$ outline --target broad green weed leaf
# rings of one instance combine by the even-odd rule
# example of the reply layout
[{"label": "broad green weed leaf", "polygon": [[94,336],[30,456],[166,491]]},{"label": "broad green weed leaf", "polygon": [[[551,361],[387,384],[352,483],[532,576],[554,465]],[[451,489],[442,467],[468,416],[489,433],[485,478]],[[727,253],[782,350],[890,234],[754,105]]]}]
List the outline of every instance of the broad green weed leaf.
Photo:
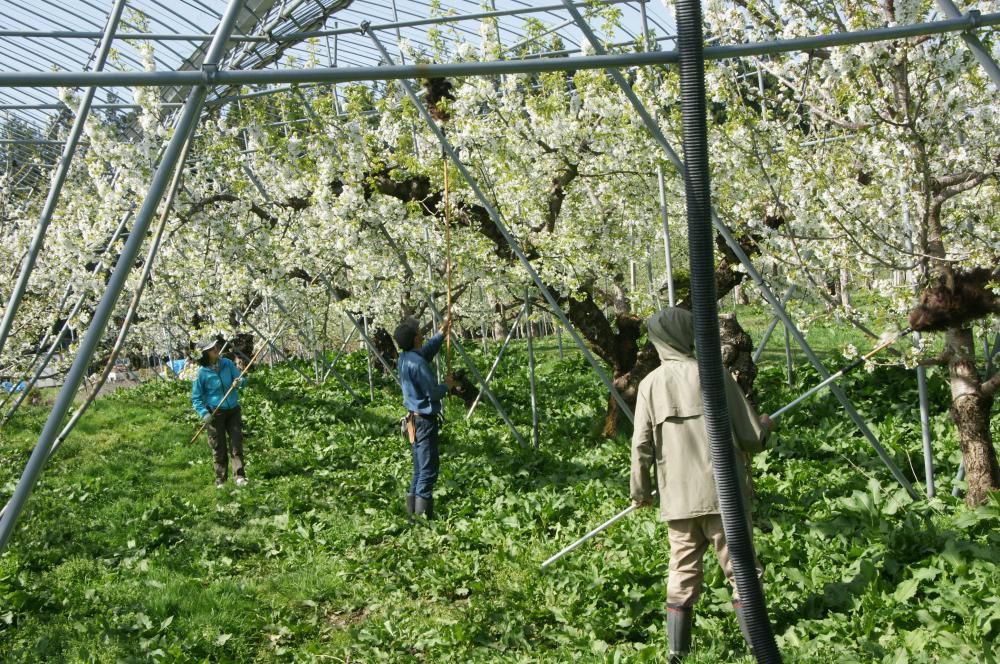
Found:
[{"label": "broad green weed leaf", "polygon": [[899,602],[906,602],[916,594],[919,586],[919,580],[911,578],[899,584],[893,594],[894,599]]}]

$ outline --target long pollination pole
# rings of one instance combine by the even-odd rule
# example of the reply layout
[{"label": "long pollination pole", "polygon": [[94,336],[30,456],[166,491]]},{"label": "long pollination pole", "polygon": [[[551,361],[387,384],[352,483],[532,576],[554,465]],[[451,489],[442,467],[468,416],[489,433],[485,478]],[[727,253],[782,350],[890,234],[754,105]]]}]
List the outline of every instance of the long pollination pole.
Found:
[{"label": "long pollination pole", "polygon": [[[446,270],[447,292],[447,303],[446,318],[450,321],[452,315],[453,299],[453,271],[450,214],[448,161],[446,155],[442,155],[444,192],[445,237],[446,243]],[[446,361],[446,376],[452,379],[452,364],[451,333],[447,336]]]},{"label": "long pollination pole", "polygon": [[900,338],[910,333],[909,327],[886,340],[867,353],[859,357],[849,364],[823,380],[818,384],[811,388],[788,404],[771,414],[770,417],[773,421],[817,392],[831,384],[852,370],[863,364],[880,352],[891,346]]},{"label": "long pollination pole", "polygon": [[[255,364],[272,342],[272,339],[265,339],[266,343],[260,345],[255,353],[250,359],[237,378],[232,382],[215,409],[211,412],[211,416],[214,417],[228,398],[231,393],[236,389],[238,384],[245,376],[251,367]],[[189,445],[194,443],[207,426],[208,422],[203,420],[190,441]],[[278,330],[273,337],[275,338],[280,335],[288,325],[287,320],[283,325],[279,326]]]},{"label": "long pollination pole", "polygon": [[[557,316],[595,372],[608,389],[624,415],[632,422],[634,418],[632,410],[612,381],[593,355],[569,320],[559,304],[523,251],[520,245],[503,222],[497,209],[488,199],[469,171],[458,157],[453,147],[417,95],[411,83],[405,79],[401,79],[402,86],[425,122],[435,135],[444,150],[471,189],[481,205],[487,212],[499,232],[529,275],[549,305],[552,312]],[[382,56],[385,63],[392,66],[392,58],[374,32],[369,31],[368,36]]]},{"label": "long pollination pole", "polygon": [[[803,402],[810,396],[814,394],[851,370],[890,346],[901,337],[906,335],[910,330],[906,329],[895,336],[891,339],[884,342],[835,374],[812,388],[802,395],[770,414],[770,419],[775,420]],[[542,565],[542,569],[546,568],[590,539],[601,533],[619,520],[637,509],[637,506],[633,505],[626,508],[582,537],[549,558]]]}]

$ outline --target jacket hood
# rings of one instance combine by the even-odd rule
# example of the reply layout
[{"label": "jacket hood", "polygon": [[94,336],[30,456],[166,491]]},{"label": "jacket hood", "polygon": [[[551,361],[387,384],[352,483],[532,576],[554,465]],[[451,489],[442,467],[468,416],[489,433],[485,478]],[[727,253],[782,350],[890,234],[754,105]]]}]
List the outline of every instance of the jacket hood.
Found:
[{"label": "jacket hood", "polygon": [[658,352],[661,361],[689,359],[694,355],[694,340],[693,319],[691,313],[684,309],[671,307],[663,309],[656,313],[647,320],[647,327],[648,337]]}]

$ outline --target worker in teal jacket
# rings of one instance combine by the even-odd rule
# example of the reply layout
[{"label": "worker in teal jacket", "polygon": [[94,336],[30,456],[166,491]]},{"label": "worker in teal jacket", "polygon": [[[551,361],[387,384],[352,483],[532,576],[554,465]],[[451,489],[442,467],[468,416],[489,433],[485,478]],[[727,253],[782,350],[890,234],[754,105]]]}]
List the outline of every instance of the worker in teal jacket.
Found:
[{"label": "worker in teal jacket", "polygon": [[228,474],[228,461],[231,460],[236,484],[241,487],[247,484],[243,458],[243,439],[241,410],[238,401],[238,392],[245,382],[242,372],[242,361],[239,366],[228,358],[220,357],[221,349],[216,337],[212,337],[199,344],[200,356],[198,373],[192,384],[192,405],[205,423],[208,434],[209,445],[213,451],[213,462],[217,488],[223,488]]}]

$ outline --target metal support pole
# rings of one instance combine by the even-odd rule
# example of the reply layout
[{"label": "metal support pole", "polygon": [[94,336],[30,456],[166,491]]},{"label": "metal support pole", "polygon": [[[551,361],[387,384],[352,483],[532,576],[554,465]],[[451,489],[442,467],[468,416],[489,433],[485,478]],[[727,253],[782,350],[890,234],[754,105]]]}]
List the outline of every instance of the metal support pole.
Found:
[{"label": "metal support pole", "polygon": [[[768,286],[732,233],[719,217],[713,207],[710,211],[712,223],[716,230],[724,239],[796,341],[822,378],[829,378],[830,374],[808,344],[804,337],[792,321],[784,307]],[[892,475],[915,501],[919,496],[912,485],[886,451],[840,387],[834,383],[830,388]],[[652,118],[627,81],[617,69],[607,68],[608,72],[622,90],[654,138],[680,173],[687,174],[683,162],[667,141],[657,122]],[[599,40],[576,9],[564,0],[564,4],[576,20],[578,26],[598,54],[604,54],[604,49]]]},{"label": "metal support pole", "polygon": [[782,407],[770,415],[771,419],[776,420],[788,411],[804,401],[825,387],[833,385],[836,380],[861,365],[880,352],[893,344],[903,335],[909,332],[909,328],[890,339],[880,344],[865,354],[833,374],[828,376],[822,381],[805,392],[788,404]]},{"label": "metal support pole", "polygon": [[6,547],[19,517],[45,463],[51,446],[57,435],[93,354],[100,341],[128,275],[134,263],[149,226],[166,188],[168,179],[186,140],[193,134],[207,91],[206,85],[212,83],[229,37],[244,0],[230,0],[204,60],[202,84],[192,88],[184,105],[179,122],[153,178],[138,215],[86,333],[80,343],[78,353],[57,396],[52,409],[10,501],[8,512],[0,523],[0,552]]},{"label": "metal support pole", "polygon": [[[240,322],[245,324],[259,336],[267,340],[268,345],[274,353],[280,353],[274,342],[270,338],[265,336],[261,330],[248,319],[244,319]],[[314,382],[314,379],[310,378],[303,370],[296,365],[294,361],[292,361],[287,364],[308,383]],[[280,325],[278,329],[282,329]]]},{"label": "metal support pole", "polygon": [[544,569],[564,556],[605,530],[618,521],[624,518],[637,509],[637,505],[631,505],[592,530],[582,537],[552,556],[542,563],[541,568]]},{"label": "metal support pole", "polygon": [[[269,299],[266,296],[264,300],[265,304],[265,321],[268,334],[266,338],[270,338],[274,331],[271,320],[271,316]],[[273,369],[273,361],[275,353],[273,351],[268,353],[268,365],[269,369]]]},{"label": "metal support pole", "polygon": [[[483,379],[478,369],[463,347],[462,340],[456,336],[453,330],[448,330],[454,342],[453,347],[458,353],[480,387],[510,430],[521,447],[527,447],[526,442],[497,398]],[[442,318],[431,296],[428,293],[428,304],[435,315]]]},{"label": "metal support pole", "polygon": [[[484,353],[487,348],[487,330],[484,316],[480,324],[481,338],[481,342]],[[489,309],[487,300],[481,284],[478,288],[479,292],[480,300],[484,313]]]},{"label": "metal support pole", "polygon": [[[662,165],[656,165],[661,220],[665,260],[665,273],[668,296],[668,306],[672,307],[676,306],[675,291],[672,270],[672,256],[665,182]],[[641,22],[643,30],[643,51],[648,53],[651,41],[645,4],[646,0],[640,0],[640,6]]]},{"label": "metal support pole", "polygon": [[[765,347],[780,320],[776,314],[772,319],[759,344],[753,355],[753,363],[758,363]],[[781,300],[783,306],[787,305],[794,291],[795,286],[791,284],[782,297]]]},{"label": "metal support pole", "polygon": [[784,342],[786,361],[786,366],[787,382],[789,387],[794,387],[795,377],[792,350],[788,328],[784,328]]},{"label": "metal support pole", "polygon": [[[348,67],[330,68],[227,70],[214,76],[213,84],[221,86],[252,86],[282,84],[320,84],[446,77],[467,77],[640,66],[676,64],[679,60],[677,50],[619,53],[607,55],[564,57],[566,53],[557,53],[558,57],[518,60],[481,61],[440,64],[420,64],[383,67]],[[1000,25],[1000,13],[978,14],[970,12],[959,18],[866,30],[830,33],[790,39],[706,47],[704,53],[706,61],[726,60],[793,52],[807,52],[823,48],[897,40],[930,35],[969,31]],[[205,82],[200,71],[180,71],[124,72],[0,72],[0,87],[59,87],[78,86],[121,87],[142,86],[163,87],[196,85]],[[522,7],[514,13],[526,11]]]},{"label": "metal support pole", "polygon": [[539,446],[539,418],[537,404],[537,395],[535,375],[535,361],[533,343],[533,332],[531,320],[531,304],[529,291],[526,287],[525,292],[525,303],[524,307],[525,315],[525,322],[527,334],[528,371],[529,375],[530,396],[530,400],[532,419],[532,440],[534,448],[537,450]]},{"label": "metal support pole", "polygon": [[[86,292],[82,292],[79,296],[65,317],[63,324],[53,340],[41,363],[37,368],[23,390],[0,422],[0,427],[4,426],[15,414],[31,390],[41,378],[43,373],[58,350],[70,329],[71,323],[86,299]],[[122,234],[128,221],[131,217],[131,213],[126,213],[116,230],[112,235],[105,249],[105,253],[109,252]],[[104,267],[103,259],[99,261],[90,274],[96,276]]]},{"label": "metal support pole", "polygon": [[[499,213],[489,201],[464,164],[458,157],[450,143],[415,92],[410,82],[405,79],[401,79],[402,86],[424,120],[436,136],[443,149],[462,175],[483,207],[488,213],[497,229],[515,254],[563,325],[618,404],[623,414],[632,422],[634,418],[632,410],[569,321],[562,309],[525,254],[518,243],[501,220]],[[379,39],[373,32],[368,32],[368,36],[379,51],[387,64],[392,65],[392,60]]]},{"label": "metal support pole", "polygon": [[657,309],[661,309],[661,301],[658,295],[655,287],[653,270],[652,249],[651,247],[647,247],[647,253],[645,262],[647,283],[651,298],[651,302],[655,305]]},{"label": "metal support pole", "polygon": [[[926,376],[926,368],[918,364],[916,369],[918,388],[918,399],[920,414],[922,445],[924,461],[926,491],[929,498],[933,498],[936,494],[933,457],[932,438],[929,422],[929,403]],[[900,182],[899,193],[902,204],[902,219],[904,231],[904,246],[906,250],[912,252],[913,246],[911,235],[913,230],[910,223],[909,207],[907,203],[905,182]],[[911,270],[910,279],[915,294],[919,292],[916,273]],[[921,336],[919,332],[913,332],[912,337],[912,342],[915,348],[920,346]]]},{"label": "metal support pole", "polygon": [[629,236],[630,247],[629,258],[629,277],[630,297],[634,297],[637,283],[637,268],[635,259],[636,249],[635,251],[636,244],[634,231],[630,231]]},{"label": "metal support pole", "polygon": [[[370,348],[366,347],[366,353],[367,375],[370,392],[370,397],[371,401],[374,401],[374,387],[372,365],[372,356]],[[367,316],[362,318],[365,336],[367,336],[368,332],[368,327]]]},{"label": "metal support pole", "polygon": [[[96,87],[88,87],[85,91],[56,169],[53,175],[48,194],[43,206],[35,232],[21,266],[17,281],[8,299],[3,318],[0,322],[0,353],[1,355],[27,286],[30,277],[43,244],[46,232],[59,200],[62,188],[66,179],[96,91]],[[126,0],[115,0],[99,46],[95,64],[95,71],[103,70]]]},{"label": "metal support pole", "polygon": [[[504,340],[494,361],[483,382],[488,386],[492,379],[498,367],[502,357],[505,351],[513,337],[517,324],[524,312],[523,307],[517,315],[509,328],[508,333]],[[467,420],[471,417],[483,394],[483,390],[481,389],[474,400],[467,413],[465,419]]]},{"label": "metal support pole", "polygon": [[313,358],[312,362],[313,366],[313,372],[316,378],[317,385],[322,382],[322,378],[320,370],[320,360],[319,356],[320,352],[320,344],[317,333],[315,317],[311,317],[310,321],[312,329],[311,333],[309,336]]},{"label": "metal support pole", "polygon": [[[932,441],[929,422],[929,404],[926,377],[926,368],[922,366],[917,366],[918,393],[925,472],[926,493],[929,498],[933,498],[936,494],[934,472]],[[919,333],[914,333],[914,342],[919,344]]]},{"label": "metal support pole", "polygon": [[[963,31],[959,35],[977,61],[992,81],[995,87],[1000,91],[1000,68],[982,43],[978,36],[969,31]],[[962,18],[962,13],[952,0],[936,0],[937,5],[950,19]]]},{"label": "metal support pole", "polygon": [[[291,325],[302,342],[315,348],[315,339],[310,337],[308,334],[294,323],[294,318],[283,304],[278,299],[271,297],[272,301],[279,310],[285,315],[286,319]],[[321,361],[326,365],[328,371],[333,374],[344,389],[358,402],[362,402],[362,400],[341,375],[327,362],[324,356]],[[317,374],[317,382],[319,377]]]},{"label": "metal support pole", "polygon": [[957,484],[964,481],[966,472],[965,469],[964,458],[960,463],[955,480],[954,481],[955,484],[952,490],[952,497],[961,497],[962,493],[962,488]]}]

